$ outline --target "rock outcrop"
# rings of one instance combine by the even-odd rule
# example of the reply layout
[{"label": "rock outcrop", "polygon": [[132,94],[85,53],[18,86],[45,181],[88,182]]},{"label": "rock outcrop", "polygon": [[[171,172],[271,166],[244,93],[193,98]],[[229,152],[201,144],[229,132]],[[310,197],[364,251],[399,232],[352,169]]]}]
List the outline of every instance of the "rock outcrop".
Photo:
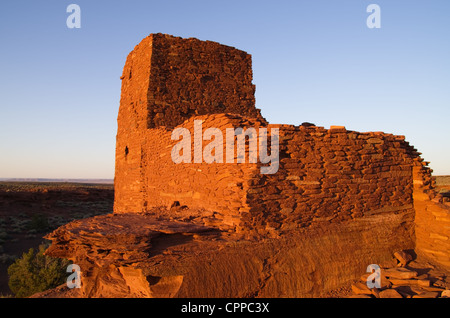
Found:
[{"label": "rock outcrop", "polygon": [[[320,297],[360,276],[368,265],[388,262],[395,251],[417,248],[418,253],[450,269],[448,240],[450,215],[448,207],[440,203],[434,190],[431,171],[415,149],[406,142],[404,137],[379,132],[359,133],[337,125],[327,129],[307,123],[298,126],[268,124],[255,106],[250,54],[213,42],[154,34],[144,39],[128,56],[122,77],[122,91],[117,134],[114,214],[76,221],[59,228],[47,237],[52,243],[47,255],[70,259],[82,268],[82,289],[75,291],[59,289],[58,296],[90,297]],[[234,134],[232,160],[198,161],[195,154],[188,154],[185,162],[173,162],[173,150],[177,143],[172,133],[177,128],[184,129],[193,135],[199,122],[202,136],[208,129],[214,129],[216,139],[230,128],[267,132],[268,153],[279,152],[273,163],[278,167],[273,173],[261,173],[267,162],[251,161],[251,141],[244,143],[245,155],[240,161],[234,150],[240,139]],[[192,138],[187,144],[193,149],[207,145],[204,138]],[[214,148],[214,154],[228,154],[227,143]],[[40,296],[52,297],[51,291]]]},{"label": "rock outcrop", "polygon": [[[413,247],[410,228],[403,226],[412,222],[411,215],[390,213],[378,214],[340,223],[319,225],[312,229],[298,228],[278,238],[249,239],[233,231],[227,232],[203,225],[208,217],[214,221],[214,216],[204,217],[204,211],[182,210],[198,217],[186,220],[182,213],[170,214],[170,210],[157,209],[144,214],[115,214],[80,220],[61,227],[47,237],[53,243],[46,253],[53,256],[67,258],[81,267],[82,288],[76,291],[76,297],[293,297],[319,297],[345,283],[349,283],[364,270],[367,263],[381,263],[390,261],[390,255],[401,246]],[[65,295],[59,292],[58,297]],[[398,238],[392,241],[394,235]]]}]

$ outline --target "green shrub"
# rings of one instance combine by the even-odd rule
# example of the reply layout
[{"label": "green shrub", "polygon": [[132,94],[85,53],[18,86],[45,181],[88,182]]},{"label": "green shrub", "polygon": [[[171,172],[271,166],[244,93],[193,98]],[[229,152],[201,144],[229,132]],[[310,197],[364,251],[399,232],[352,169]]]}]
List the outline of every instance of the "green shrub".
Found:
[{"label": "green shrub", "polygon": [[23,253],[22,257],[18,259],[8,267],[9,283],[9,287],[16,297],[27,297],[35,293],[47,290],[58,286],[65,282],[67,277],[66,269],[70,262],[66,260],[54,258],[44,255],[43,254],[46,248],[46,245],[40,245],[38,253],[35,253],[32,247],[27,253]]},{"label": "green shrub", "polygon": [[42,232],[46,231],[49,227],[49,225],[48,220],[46,216],[41,214],[34,214],[31,219],[27,225],[28,230],[34,230],[38,232]]}]

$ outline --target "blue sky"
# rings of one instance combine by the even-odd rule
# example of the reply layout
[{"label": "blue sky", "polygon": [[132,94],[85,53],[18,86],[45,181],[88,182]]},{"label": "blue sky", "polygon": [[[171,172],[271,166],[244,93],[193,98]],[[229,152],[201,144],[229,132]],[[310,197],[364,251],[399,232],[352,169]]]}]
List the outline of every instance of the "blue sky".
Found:
[{"label": "blue sky", "polygon": [[[120,98],[120,77],[127,54],[148,34],[157,32],[214,41],[239,48],[252,54],[257,106],[271,123],[301,124],[306,121],[327,128],[331,125],[345,125],[348,129],[360,131],[381,131],[402,135],[421,152],[437,175],[450,175],[450,4],[449,0],[433,1],[359,1],[355,0],[265,1],[234,0],[222,1],[100,1],[63,0],[29,1],[16,0],[2,3],[0,10],[0,178],[114,178],[116,122]],[[81,7],[81,29],[70,29],[66,27],[67,7],[72,2]],[[381,7],[381,29],[368,29],[366,7],[373,2]]]}]

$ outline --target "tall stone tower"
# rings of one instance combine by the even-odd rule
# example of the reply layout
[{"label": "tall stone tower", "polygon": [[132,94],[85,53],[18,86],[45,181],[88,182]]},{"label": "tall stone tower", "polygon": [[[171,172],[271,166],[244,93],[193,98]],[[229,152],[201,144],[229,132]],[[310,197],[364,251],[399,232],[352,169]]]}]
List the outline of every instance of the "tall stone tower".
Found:
[{"label": "tall stone tower", "polygon": [[163,34],[152,34],[142,40],[128,56],[123,70],[121,95],[116,143],[115,192],[114,212],[139,212],[145,208],[148,183],[144,176],[143,161],[150,149],[149,142],[154,141],[156,129],[163,127],[169,129],[181,124],[192,116],[208,114],[225,113],[237,114],[265,121],[260,114],[260,110],[255,108],[255,87],[252,83],[252,75],[251,56],[243,51],[211,41],[202,41],[192,38],[186,39]]}]

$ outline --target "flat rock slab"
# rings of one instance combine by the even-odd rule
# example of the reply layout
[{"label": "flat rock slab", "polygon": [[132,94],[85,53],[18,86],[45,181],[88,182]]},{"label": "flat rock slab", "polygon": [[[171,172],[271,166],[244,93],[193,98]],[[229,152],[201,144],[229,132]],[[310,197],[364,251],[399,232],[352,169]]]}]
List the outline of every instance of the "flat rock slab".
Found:
[{"label": "flat rock slab", "polygon": [[355,294],[362,295],[371,295],[372,293],[370,289],[368,288],[366,284],[359,282],[356,283],[352,285],[352,290]]},{"label": "flat rock slab", "polygon": [[398,285],[413,285],[422,286],[426,287],[431,285],[430,280],[424,279],[394,279],[392,278],[388,280],[394,285],[400,286]]},{"label": "flat rock slab", "polygon": [[412,298],[436,298],[440,295],[439,294],[438,292],[426,292],[412,296]]},{"label": "flat rock slab", "polygon": [[400,293],[393,289],[388,289],[381,291],[379,294],[379,298],[403,298],[403,297]]},{"label": "flat rock slab", "polygon": [[395,268],[383,269],[381,274],[389,278],[398,279],[409,279],[414,278],[418,276],[418,273],[414,271],[405,268],[399,267],[401,268]]},{"label": "flat rock slab", "polygon": [[347,297],[350,298],[374,298],[370,296],[371,295],[363,294],[354,294],[356,295],[351,295]]},{"label": "flat rock slab", "polygon": [[440,288],[432,287],[413,286],[412,287],[411,285],[411,289],[414,293],[419,294],[431,292],[436,292],[439,294],[441,294],[444,290]]},{"label": "flat rock slab", "polygon": [[129,213],[125,213],[121,214],[114,214],[100,215],[92,218],[79,220],[70,223],[63,227],[74,233],[79,232],[101,234],[113,233],[118,235],[125,234],[143,234],[151,232],[159,232],[167,234],[184,233],[198,233],[212,230],[214,228],[191,223],[175,221],[163,220],[150,215]]},{"label": "flat rock slab", "polygon": [[[116,236],[129,235],[135,235],[139,236],[146,235],[150,235],[154,232],[167,234],[184,233],[199,233],[214,230],[214,228],[186,222],[163,220],[150,215],[140,214],[125,213],[123,214],[113,214],[103,215],[71,222],[66,225],[59,228],[55,231],[68,231],[74,234],[105,236],[112,235]],[[52,237],[51,233],[48,237]]]},{"label": "flat rock slab", "polygon": [[[47,249],[46,254],[55,257],[83,260],[104,265],[115,261],[119,262],[124,261],[129,262],[147,258],[154,247],[153,240],[162,235],[177,235],[186,238],[195,234],[216,231],[214,228],[186,222],[166,220],[150,215],[130,213],[124,214],[115,214],[103,215],[71,222],[57,229],[44,238],[52,240],[52,245]],[[174,243],[184,242],[183,238]]]}]

